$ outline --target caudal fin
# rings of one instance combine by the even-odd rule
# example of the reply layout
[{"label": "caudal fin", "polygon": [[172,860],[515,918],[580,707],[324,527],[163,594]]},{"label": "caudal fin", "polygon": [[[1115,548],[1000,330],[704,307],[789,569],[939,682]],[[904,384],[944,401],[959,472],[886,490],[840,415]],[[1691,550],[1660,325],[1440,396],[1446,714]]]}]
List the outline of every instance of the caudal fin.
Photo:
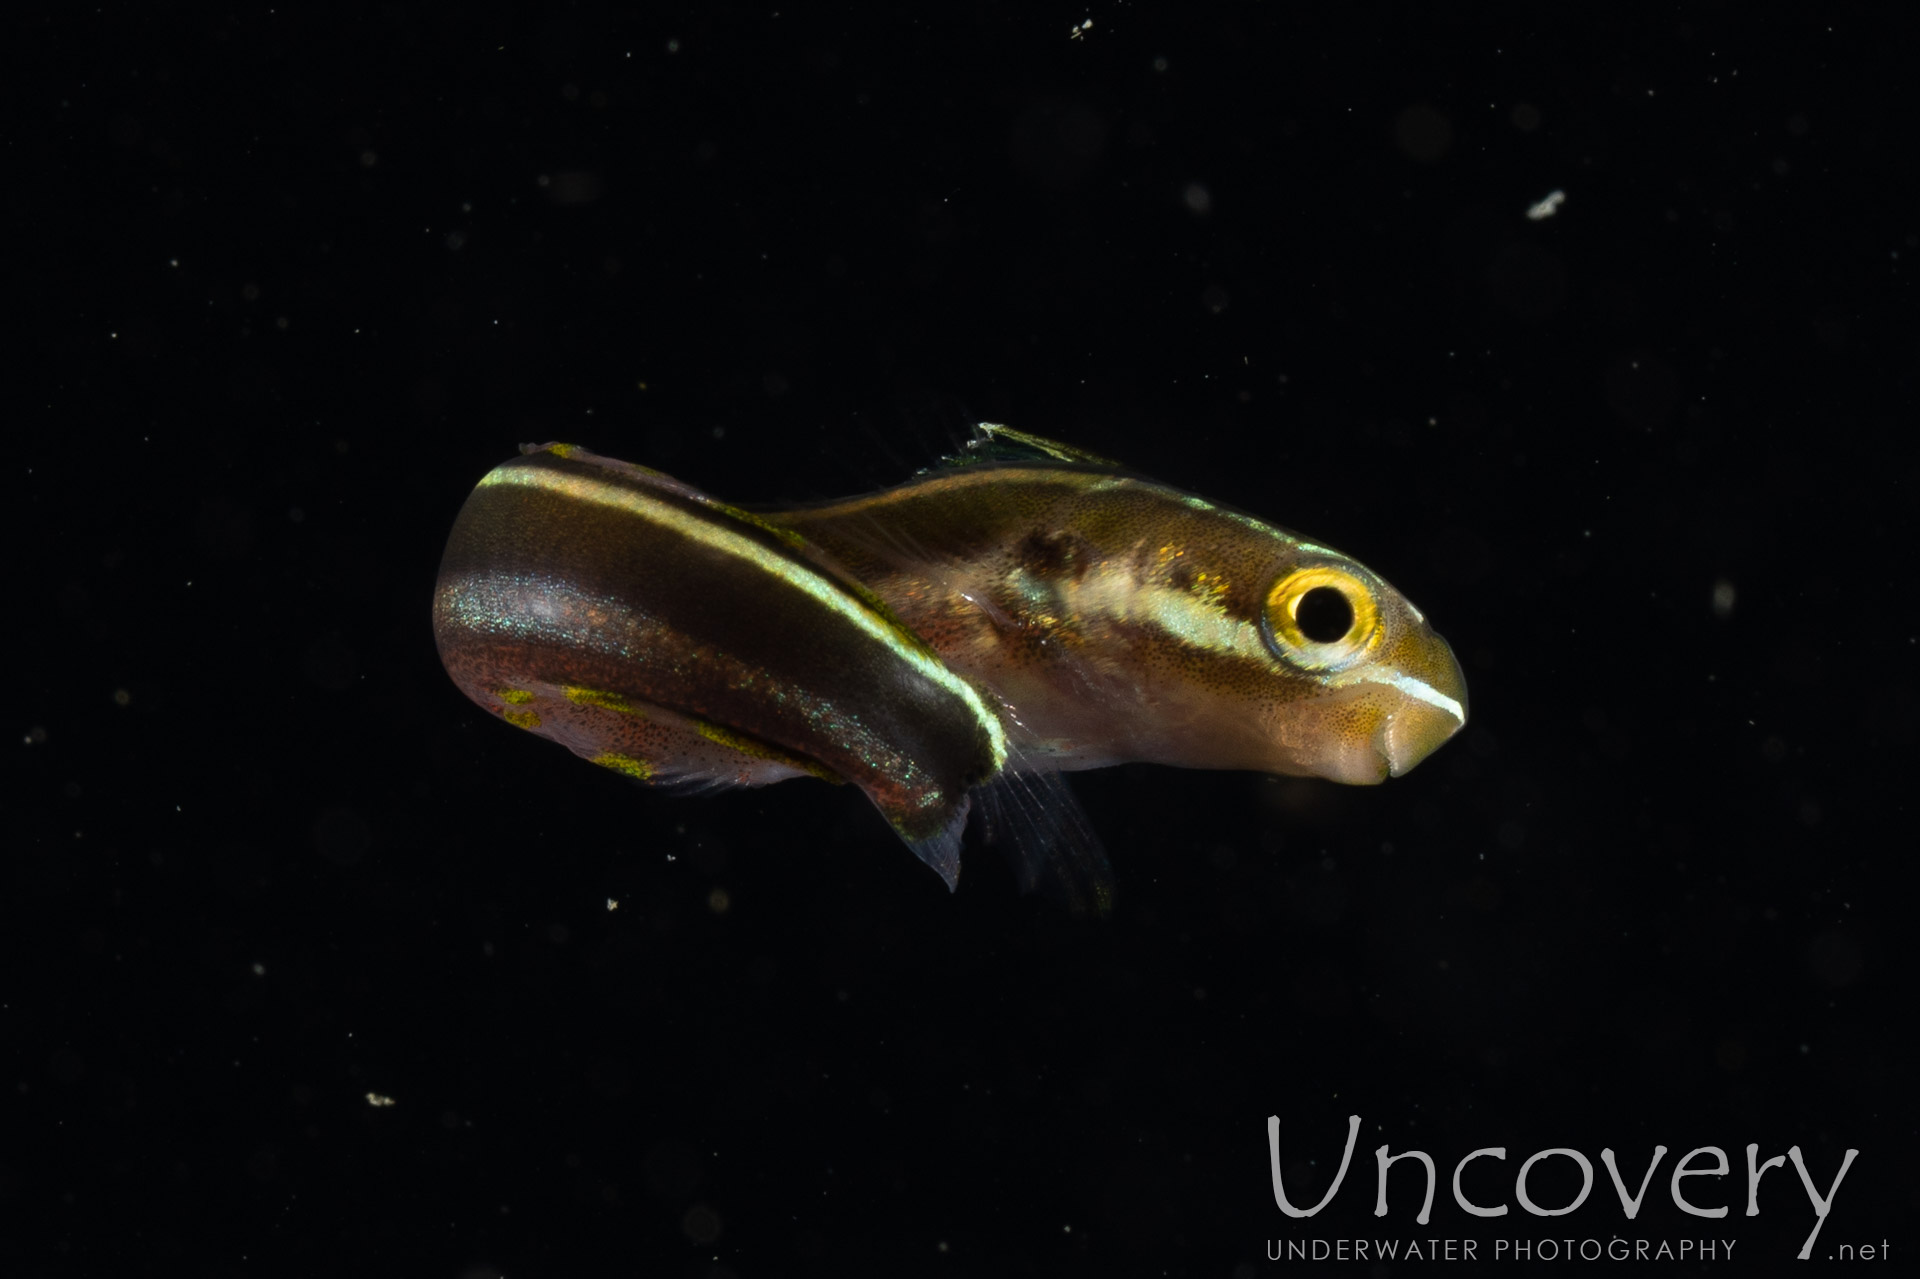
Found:
[{"label": "caudal fin", "polygon": [[901,833],[902,839],[919,858],[941,876],[950,891],[957,891],[964,831],[971,804],[971,796],[963,796],[940,828],[932,834],[916,839]]},{"label": "caudal fin", "polygon": [[1062,905],[1072,914],[1105,917],[1112,909],[1115,893],[1114,877],[1105,849],[1059,771],[1007,772],[975,790],[986,841],[998,845],[1011,864],[1024,893],[1037,891]]}]

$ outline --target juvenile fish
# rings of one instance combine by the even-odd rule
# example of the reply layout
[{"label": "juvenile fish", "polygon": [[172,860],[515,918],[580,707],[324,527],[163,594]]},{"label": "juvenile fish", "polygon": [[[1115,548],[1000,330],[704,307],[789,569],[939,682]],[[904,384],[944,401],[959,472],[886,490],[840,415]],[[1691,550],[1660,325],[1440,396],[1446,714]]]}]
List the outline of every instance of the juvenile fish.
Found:
[{"label": "juvenile fish", "polygon": [[[1104,458],[986,424],[967,457],[873,496],[757,514],[727,505],[660,473],[558,444],[531,450],[485,477],[457,518],[435,591],[435,635],[450,675],[476,704],[605,766],[645,781],[754,786],[805,774],[858,784],[915,852],[954,886],[970,796],[1010,773],[1034,777],[1131,761],[1264,771],[1366,783],[1405,773],[1465,724],[1465,682],[1450,649],[1403,596],[1358,562],[1259,520],[1127,472]],[[1096,854],[1089,875],[1101,897],[1106,869]]]}]

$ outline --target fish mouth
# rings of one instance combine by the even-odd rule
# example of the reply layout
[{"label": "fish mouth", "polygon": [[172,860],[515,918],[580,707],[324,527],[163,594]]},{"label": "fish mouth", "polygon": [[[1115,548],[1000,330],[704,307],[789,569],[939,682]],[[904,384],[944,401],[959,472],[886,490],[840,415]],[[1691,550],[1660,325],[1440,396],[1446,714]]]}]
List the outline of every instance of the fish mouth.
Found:
[{"label": "fish mouth", "polygon": [[1417,765],[1464,726],[1464,705],[1459,713],[1431,705],[1416,703],[1393,713],[1377,735],[1376,748],[1387,765],[1390,776],[1400,777]]},{"label": "fish mouth", "polygon": [[1375,780],[1404,775],[1456,734],[1467,721],[1467,695],[1464,675],[1449,645],[1439,636],[1428,632],[1410,635],[1383,661],[1349,672],[1340,683],[1357,692],[1360,685],[1368,686],[1380,715],[1370,743]]},{"label": "fish mouth", "polygon": [[1410,649],[1382,681],[1404,694],[1404,701],[1387,715],[1377,734],[1375,746],[1393,778],[1404,775],[1465,726],[1467,715],[1467,694],[1464,675],[1448,643],[1437,635],[1427,634]]}]

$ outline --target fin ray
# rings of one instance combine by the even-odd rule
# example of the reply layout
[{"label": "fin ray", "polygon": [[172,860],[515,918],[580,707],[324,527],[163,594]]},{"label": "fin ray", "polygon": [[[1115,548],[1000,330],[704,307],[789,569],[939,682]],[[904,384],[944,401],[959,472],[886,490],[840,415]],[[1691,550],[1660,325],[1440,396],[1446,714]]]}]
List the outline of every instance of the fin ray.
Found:
[{"label": "fin ray", "polygon": [[957,891],[964,832],[972,801],[972,795],[962,797],[940,829],[930,836],[914,840],[901,831],[901,838],[918,858],[940,875],[950,892]]},{"label": "fin ray", "polygon": [[976,790],[985,842],[998,845],[1010,863],[1023,892],[1038,892],[1065,907],[1072,914],[1105,917],[1111,912],[1115,894],[1114,876],[1104,847],[1069,788],[1063,773],[1050,769],[1004,773]]},{"label": "fin ray", "polygon": [[1124,469],[1121,463],[1095,453],[996,423],[983,422],[976,425],[973,436],[963,447],[961,452],[943,459],[942,465],[949,468],[990,463],[1066,463],[1119,470]]}]

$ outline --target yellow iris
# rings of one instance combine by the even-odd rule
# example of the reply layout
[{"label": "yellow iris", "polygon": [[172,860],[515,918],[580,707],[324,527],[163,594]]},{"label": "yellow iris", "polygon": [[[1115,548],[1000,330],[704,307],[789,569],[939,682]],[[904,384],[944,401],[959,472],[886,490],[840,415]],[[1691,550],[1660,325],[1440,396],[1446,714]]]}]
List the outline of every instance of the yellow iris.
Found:
[{"label": "yellow iris", "polygon": [[1329,670],[1347,666],[1379,645],[1381,632],[1373,590],[1363,579],[1336,567],[1322,565],[1297,569],[1283,576],[1269,592],[1264,609],[1265,630],[1278,657],[1308,669]]}]

